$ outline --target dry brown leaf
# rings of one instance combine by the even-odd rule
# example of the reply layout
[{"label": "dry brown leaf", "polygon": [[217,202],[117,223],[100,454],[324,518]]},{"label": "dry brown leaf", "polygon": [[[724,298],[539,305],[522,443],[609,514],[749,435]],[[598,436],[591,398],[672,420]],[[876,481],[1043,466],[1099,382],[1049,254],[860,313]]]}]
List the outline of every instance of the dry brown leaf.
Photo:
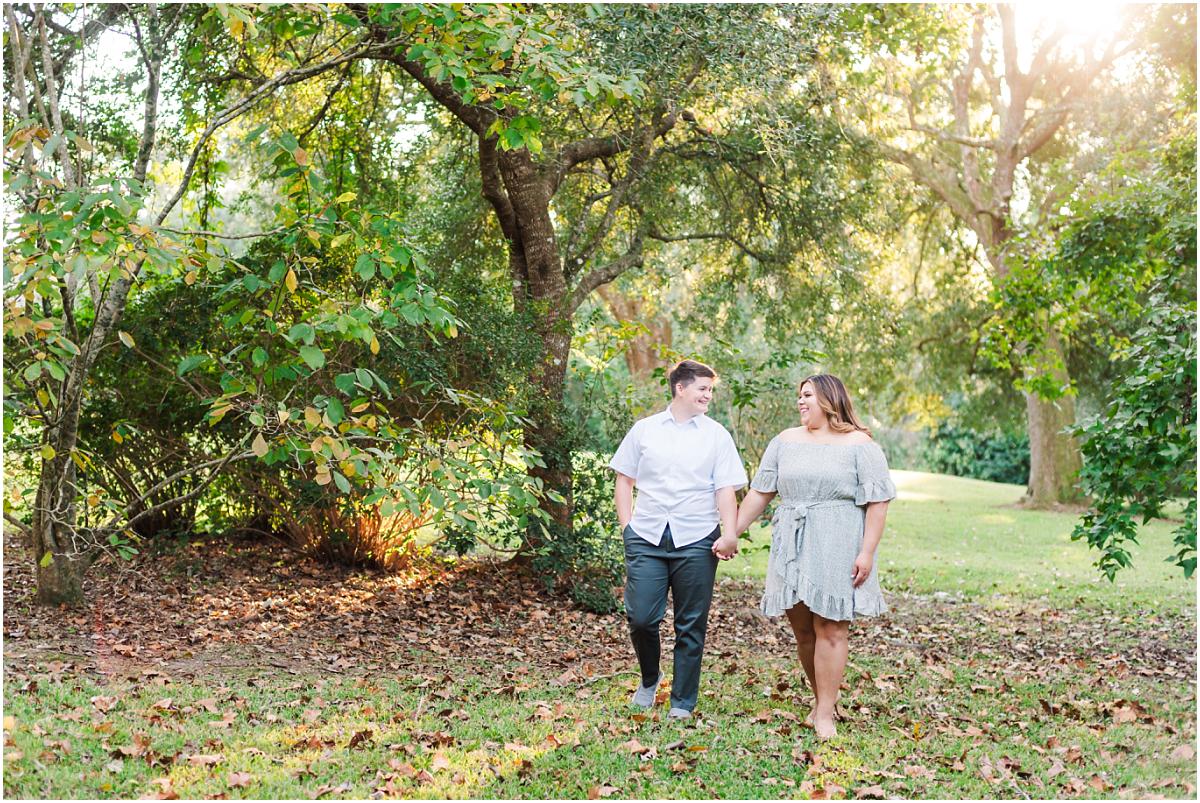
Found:
[{"label": "dry brown leaf", "polygon": [[588,800],[593,800],[610,797],[619,791],[617,787],[605,785],[597,785],[589,788],[587,794]]},{"label": "dry brown leaf", "polygon": [[860,800],[867,799],[887,799],[887,794],[883,788],[877,784],[872,786],[864,787],[857,790],[855,797]]},{"label": "dry brown leaf", "polygon": [[253,780],[253,776],[247,772],[232,772],[229,777],[228,784],[229,788],[247,788]]}]

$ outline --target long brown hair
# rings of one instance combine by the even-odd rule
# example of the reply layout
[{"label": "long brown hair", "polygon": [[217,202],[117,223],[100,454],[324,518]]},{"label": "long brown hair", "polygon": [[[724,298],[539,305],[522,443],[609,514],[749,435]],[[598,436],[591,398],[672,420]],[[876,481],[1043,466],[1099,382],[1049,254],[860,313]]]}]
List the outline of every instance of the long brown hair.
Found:
[{"label": "long brown hair", "polygon": [[818,403],[829,421],[830,428],[837,432],[862,431],[870,436],[870,431],[855,415],[850,397],[842,381],[836,376],[829,374],[816,374],[803,379],[797,387],[799,393],[805,384],[811,383]]}]

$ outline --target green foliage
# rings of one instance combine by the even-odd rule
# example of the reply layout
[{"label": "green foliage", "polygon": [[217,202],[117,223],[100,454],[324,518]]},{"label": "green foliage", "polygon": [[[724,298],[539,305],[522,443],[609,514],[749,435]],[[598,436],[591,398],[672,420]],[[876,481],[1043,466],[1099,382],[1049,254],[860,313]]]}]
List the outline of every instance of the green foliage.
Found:
[{"label": "green foliage", "polygon": [[1028,480],[1030,455],[1028,437],[1024,433],[996,429],[980,431],[966,426],[958,416],[943,422],[929,434],[924,450],[924,458],[931,471],[958,476],[1014,484],[1026,484]]},{"label": "green foliage", "polygon": [[1133,561],[1127,545],[1137,543],[1138,524],[1163,516],[1166,506],[1178,499],[1183,499],[1182,521],[1174,533],[1176,552],[1171,559],[1190,578],[1196,567],[1196,467],[1197,443],[1196,420],[1196,316],[1193,304],[1171,302],[1161,293],[1151,297],[1149,318],[1133,339],[1135,343],[1126,360],[1127,374],[1109,405],[1097,418],[1075,430],[1084,440],[1081,485],[1092,500],[1092,509],[1085,514],[1072,535],[1101,552],[1096,565],[1111,579]]},{"label": "green foliage", "polygon": [[535,556],[533,565],[551,588],[565,589],[575,601],[585,609],[597,613],[611,613],[621,607],[613,591],[622,581],[624,575],[623,544],[616,530],[614,507],[614,476],[604,455],[580,451],[573,454],[573,526],[571,535],[550,540]]}]

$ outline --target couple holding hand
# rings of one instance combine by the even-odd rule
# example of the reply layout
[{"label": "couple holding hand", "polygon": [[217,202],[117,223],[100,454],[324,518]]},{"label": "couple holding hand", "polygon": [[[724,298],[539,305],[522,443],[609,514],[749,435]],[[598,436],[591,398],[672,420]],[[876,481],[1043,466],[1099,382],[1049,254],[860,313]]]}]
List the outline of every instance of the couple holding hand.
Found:
[{"label": "couple holding hand", "polygon": [[[770,441],[739,510],[735,493],[748,479],[730,432],[706,415],[717,378],[711,367],[685,359],[668,374],[673,398],[666,410],[635,422],[609,464],[616,473],[615,503],[623,533],[626,565],[625,608],[642,679],[632,701],[635,706],[652,707],[661,678],[659,626],[665,614],[669,589],[674,599],[674,670],[669,717],[689,719],[698,699],[701,660],[718,559],[728,560],[738,553],[738,539],[778,494],[762,609],[767,616],[786,615],[796,637],[800,661],[816,701],[806,721],[822,740],[835,736],[836,704],[847,658],[849,622],[857,616],[872,616],[886,611],[873,561],[883,530],[888,502],[896,495],[883,453],[856,417],[843,383],[827,373],[808,377],[799,384],[800,427],[786,429]],[[636,510],[633,505],[633,487],[639,489]]]}]

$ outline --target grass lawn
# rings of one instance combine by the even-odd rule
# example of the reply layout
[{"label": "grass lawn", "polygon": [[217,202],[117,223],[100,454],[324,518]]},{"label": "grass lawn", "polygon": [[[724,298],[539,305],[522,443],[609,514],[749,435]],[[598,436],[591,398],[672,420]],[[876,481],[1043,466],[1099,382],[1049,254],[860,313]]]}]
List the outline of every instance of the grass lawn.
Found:
[{"label": "grass lawn", "polygon": [[[1195,614],[1196,584],[1165,560],[1174,554],[1172,536],[1176,523],[1155,520],[1140,529],[1140,548],[1133,548],[1134,566],[1120,573],[1111,583],[1094,568],[1095,555],[1084,542],[1069,539],[1078,517],[1075,513],[1028,511],[1016,507],[1025,487],[927,473],[893,470],[899,496],[889,507],[886,531],[878,552],[878,564],[884,589],[922,594],[946,593],[997,605],[1022,604],[1036,600],[1055,606],[1086,605],[1122,610],[1165,610]],[[765,572],[770,535],[769,524],[751,530],[753,542],[746,560],[721,564],[726,575],[761,579]]]},{"label": "grass lawn", "polygon": [[1134,569],[1113,584],[1094,580],[1087,551],[1067,538],[1074,516],[1014,510],[1018,487],[896,471],[902,497],[892,505],[880,563],[892,613],[854,625],[839,738],[821,745],[801,723],[809,708],[786,626],[755,614],[765,553],[724,564],[714,606],[698,717],[686,723],[667,721],[662,703],[648,715],[627,707],[636,678],[621,615],[593,616],[505,579],[453,578],[406,588],[387,576],[296,563],[281,553],[238,552],[222,542],[188,546],[177,560],[144,558],[135,581],[102,571],[91,582],[92,607],[77,616],[31,608],[25,580],[5,570],[4,787],[5,797],[456,798],[1100,798],[1195,797],[1195,588],[1162,563],[1171,526],[1151,525]]}]

